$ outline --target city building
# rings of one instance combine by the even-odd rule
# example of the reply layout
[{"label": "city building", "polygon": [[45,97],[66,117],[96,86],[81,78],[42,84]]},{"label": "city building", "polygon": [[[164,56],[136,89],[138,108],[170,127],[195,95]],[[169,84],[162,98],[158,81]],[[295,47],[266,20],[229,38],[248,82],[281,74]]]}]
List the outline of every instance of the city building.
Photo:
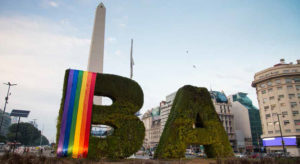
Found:
[{"label": "city building", "polygon": [[[260,137],[262,133],[262,130],[260,117],[259,110],[253,105],[251,100],[247,95],[247,93],[238,92],[238,93],[229,96],[228,98],[232,105],[232,112],[234,115],[234,121],[236,133],[237,141],[237,145],[239,149],[243,147],[239,143],[244,142],[240,139],[245,140],[245,149],[248,153],[253,151],[257,152],[261,151],[262,145],[262,141]],[[238,135],[243,135],[244,137],[243,139]],[[238,131],[242,133],[240,133],[236,132]]]},{"label": "city building", "polygon": [[297,60],[297,64],[289,63],[285,63],[285,59],[281,59],[280,63],[276,64],[272,67],[268,68],[256,73],[254,77],[254,81],[252,83],[252,87],[255,87],[260,110],[260,114],[263,134],[262,133],[263,144],[266,148],[267,152],[283,151],[281,139],[281,134],[282,134],[286,150],[290,155],[295,156],[300,156],[300,149],[298,148],[297,141],[300,137],[300,113],[299,115],[300,107],[300,60]]},{"label": "city building", "polygon": [[227,132],[228,138],[232,147],[234,151],[237,151],[236,141],[234,123],[234,116],[232,112],[232,106],[230,100],[229,102],[224,92],[214,91],[210,91],[212,101],[214,105],[216,111],[219,116],[220,120],[221,121],[226,132]]},{"label": "city building", "polygon": [[146,149],[150,149],[152,150],[156,148],[159,142],[161,134],[162,134],[161,127],[160,111],[160,107],[155,107],[157,108],[152,108],[152,109],[147,111],[142,117],[142,120],[144,124],[145,128],[145,136],[143,144],[143,147]]},{"label": "city building", "polygon": [[11,124],[11,118],[9,114],[10,113],[5,112],[3,116],[3,114],[3,110],[0,109],[0,123],[2,119],[2,116],[3,118],[3,120],[0,134],[1,135],[7,136],[5,135],[8,133],[8,129]]},{"label": "city building", "polygon": [[143,143],[143,147],[146,149],[150,149],[150,137],[151,129],[152,121],[151,110],[148,110],[148,111],[144,113],[141,119],[144,125],[145,129],[145,135]]},{"label": "city building", "polygon": [[160,116],[161,118],[161,132],[163,132],[164,128],[166,123],[172,107],[173,102],[175,98],[177,92],[175,92],[167,96],[166,97],[166,101],[162,101],[160,104],[161,112]]}]

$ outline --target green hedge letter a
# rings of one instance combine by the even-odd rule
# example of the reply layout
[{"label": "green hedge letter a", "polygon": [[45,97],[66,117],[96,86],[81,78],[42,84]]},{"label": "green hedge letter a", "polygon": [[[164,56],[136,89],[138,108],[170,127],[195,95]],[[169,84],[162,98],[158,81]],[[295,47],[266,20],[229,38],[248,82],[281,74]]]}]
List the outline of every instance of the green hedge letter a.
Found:
[{"label": "green hedge letter a", "polygon": [[174,100],[171,111],[163,132],[158,146],[155,153],[155,158],[165,159],[176,158],[180,158],[184,157],[186,149],[188,145],[193,144],[204,145],[206,155],[210,158],[217,157],[229,157],[233,155],[232,149],[229,142],[228,137],[223,127],[215,110],[209,93],[206,88],[200,88],[187,85],[179,89]]}]

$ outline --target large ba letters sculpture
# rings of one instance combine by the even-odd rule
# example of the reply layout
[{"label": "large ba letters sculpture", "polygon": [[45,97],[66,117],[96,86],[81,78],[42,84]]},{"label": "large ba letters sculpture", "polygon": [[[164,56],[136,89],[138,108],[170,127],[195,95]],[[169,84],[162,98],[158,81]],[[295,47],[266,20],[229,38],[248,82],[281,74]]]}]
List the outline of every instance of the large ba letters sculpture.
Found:
[{"label": "large ba letters sculpture", "polygon": [[184,157],[187,146],[191,144],[204,145],[206,155],[210,158],[215,157],[228,157],[233,155],[232,149],[228,140],[227,135],[223,127],[215,110],[211,100],[210,95],[206,88],[200,88],[187,85],[179,89],[177,93],[174,101],[172,107],[169,117],[167,121],[159,143],[155,153],[155,158],[165,159],[172,158],[180,158]]},{"label": "large ba letters sculpture", "polygon": [[[109,158],[113,159],[118,158],[124,158],[129,156],[136,152],[142,145],[145,133],[145,129],[143,124],[135,114],[143,106],[143,93],[141,87],[134,81],[120,76],[104,74],[99,74],[85,71],[73,70],[66,70],[62,101],[59,113],[57,128],[57,156],[71,156],[74,158]],[[108,125],[114,128],[113,134],[105,138],[101,138],[90,136],[90,132],[91,124],[97,124]],[[102,106],[93,104],[93,96],[105,96],[111,98],[113,102],[111,106]]]},{"label": "large ba letters sculpture", "polygon": [[[130,79],[114,75],[104,74],[99,74],[91,72],[75,70],[70,69],[66,71],[65,76],[62,100],[58,118],[56,144],[57,142],[57,155],[61,157],[69,156],[75,158],[92,158],[99,159],[103,158],[118,159],[128,157],[141,148],[145,134],[145,129],[143,124],[135,114],[143,106],[143,93],[141,87],[134,81]],[[184,153],[188,144],[200,144],[205,145],[205,150],[208,157],[221,157],[232,156],[232,150],[225,131],[215,111],[208,92],[206,88],[198,88],[190,86],[185,86],[178,91],[165,127],[155,154],[155,158],[179,158],[184,157]],[[91,124],[108,125],[114,128],[113,134],[103,138],[90,136]],[[111,98],[113,102],[111,106],[94,105],[93,100],[94,96],[105,96]]]}]

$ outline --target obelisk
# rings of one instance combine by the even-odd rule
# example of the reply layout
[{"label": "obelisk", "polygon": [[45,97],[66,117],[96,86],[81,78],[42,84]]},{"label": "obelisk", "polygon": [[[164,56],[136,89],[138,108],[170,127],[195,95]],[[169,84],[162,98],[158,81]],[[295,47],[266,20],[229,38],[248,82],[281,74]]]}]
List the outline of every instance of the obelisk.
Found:
[{"label": "obelisk", "polygon": [[[91,44],[90,48],[90,52],[88,62],[88,66],[87,70],[92,72],[103,73],[103,66],[104,52],[104,48],[105,28],[105,21],[106,9],[103,3],[100,3],[97,7],[95,15],[94,25],[93,30]],[[99,106],[101,103],[101,99],[102,98],[98,97],[94,99],[94,103],[98,104]]]}]

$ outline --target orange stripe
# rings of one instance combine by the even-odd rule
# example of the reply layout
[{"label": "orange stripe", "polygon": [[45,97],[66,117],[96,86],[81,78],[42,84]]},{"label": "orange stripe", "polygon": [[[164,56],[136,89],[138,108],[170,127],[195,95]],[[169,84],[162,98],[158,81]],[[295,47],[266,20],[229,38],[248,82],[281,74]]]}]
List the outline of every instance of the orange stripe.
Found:
[{"label": "orange stripe", "polygon": [[90,90],[89,100],[87,116],[87,124],[85,133],[84,144],[84,148],[83,157],[86,158],[88,153],[89,139],[90,134],[91,122],[92,111],[93,101],[95,85],[96,78],[97,74],[96,73],[92,73],[91,85]]},{"label": "orange stripe", "polygon": [[86,124],[87,118],[88,107],[90,91],[91,84],[92,74],[93,73],[89,72],[87,78],[86,88],[84,104],[83,109],[82,117],[82,121],[80,135],[79,145],[79,149],[78,153],[79,157],[83,157],[84,147],[85,134],[87,123]]}]

